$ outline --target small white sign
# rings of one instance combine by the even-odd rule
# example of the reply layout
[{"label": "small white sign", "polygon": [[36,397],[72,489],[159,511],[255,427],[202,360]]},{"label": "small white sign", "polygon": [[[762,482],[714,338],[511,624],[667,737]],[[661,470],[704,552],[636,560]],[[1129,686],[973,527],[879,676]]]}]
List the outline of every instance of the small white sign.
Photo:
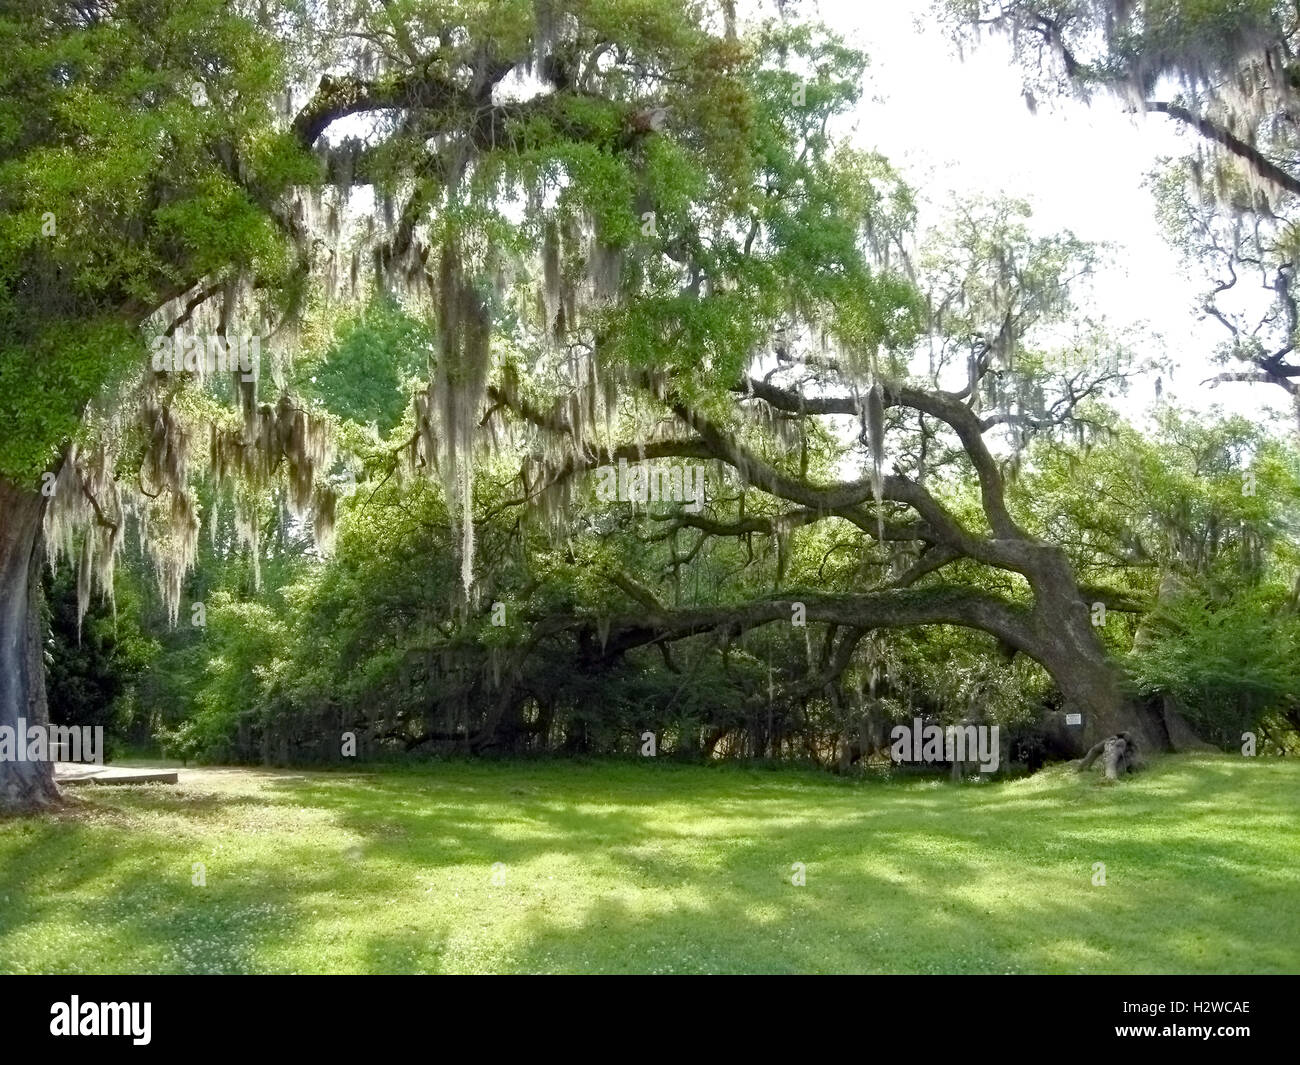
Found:
[{"label": "small white sign", "polygon": [[1067,725],[1082,725],[1082,715],[1078,713],[1067,713],[1065,719]]}]

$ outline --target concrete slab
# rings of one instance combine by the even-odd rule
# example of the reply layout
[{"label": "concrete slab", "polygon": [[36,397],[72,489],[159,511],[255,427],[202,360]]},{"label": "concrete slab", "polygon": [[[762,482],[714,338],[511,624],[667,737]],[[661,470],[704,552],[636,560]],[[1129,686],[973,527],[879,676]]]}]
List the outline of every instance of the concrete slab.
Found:
[{"label": "concrete slab", "polygon": [[100,784],[106,785],[144,783],[152,782],[174,784],[178,783],[178,774],[176,770],[108,766],[84,763],[56,762],[54,768],[56,783],[61,785]]}]

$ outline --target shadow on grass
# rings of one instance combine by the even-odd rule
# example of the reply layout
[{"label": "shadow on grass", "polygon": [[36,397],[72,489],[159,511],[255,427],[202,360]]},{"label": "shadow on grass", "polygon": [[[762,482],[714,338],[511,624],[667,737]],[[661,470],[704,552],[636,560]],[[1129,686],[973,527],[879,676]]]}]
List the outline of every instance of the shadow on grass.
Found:
[{"label": "shadow on grass", "polygon": [[[850,784],[812,775],[615,765],[432,766],[419,771],[266,775],[252,793],[124,795],[97,813],[14,826],[0,838],[0,949],[14,936],[47,934],[68,924],[66,906],[134,971],[413,971],[710,972],[1296,971],[1300,966],[1297,915],[1300,775],[1289,768],[1200,758],[1165,760],[1131,783],[1109,788],[1062,768],[1001,785],[954,786],[918,779]],[[210,847],[208,887],[190,886],[191,865]],[[1096,862],[1105,862],[1106,884],[1093,886]],[[122,835],[152,830],[149,847]],[[807,882],[794,885],[798,862]]]},{"label": "shadow on grass", "polygon": [[[954,788],[925,781],[844,789],[801,779],[796,785],[762,776],[729,780],[697,807],[667,786],[657,793],[651,774],[621,795],[598,777],[571,780],[563,798],[547,798],[545,787],[478,778],[473,806],[415,804],[394,826],[392,799],[385,782],[368,782],[360,792],[331,783],[307,785],[310,802],[336,811],[341,823],[368,840],[367,855],[383,862],[392,888],[426,864],[517,868],[519,903],[541,883],[528,867],[563,855],[637,901],[612,893],[549,914],[550,905],[529,916],[502,967],[527,971],[1133,971],[1294,971],[1300,964],[1300,941],[1260,933],[1288,909],[1297,889],[1294,846],[1280,849],[1274,828],[1295,827],[1295,780],[1288,776],[1289,793],[1251,794],[1252,806],[1234,815],[1217,789],[1224,781],[1240,782],[1240,767],[1211,762],[1169,762],[1153,768],[1154,792],[1104,786],[1065,770],[1009,785]],[[795,861],[807,867],[805,887],[790,884]],[[1202,806],[1212,815],[1201,831],[1188,826]],[[1107,883],[1094,885],[1094,862],[1105,862]],[[802,814],[791,798],[820,807]]]}]

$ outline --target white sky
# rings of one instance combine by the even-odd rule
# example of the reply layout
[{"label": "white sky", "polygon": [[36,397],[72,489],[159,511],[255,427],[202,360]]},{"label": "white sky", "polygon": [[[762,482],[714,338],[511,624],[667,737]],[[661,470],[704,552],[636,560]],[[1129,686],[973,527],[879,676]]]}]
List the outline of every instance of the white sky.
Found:
[{"label": "white sky", "polygon": [[[1146,321],[1179,365],[1173,381],[1164,380],[1165,397],[1202,411],[1217,403],[1232,412],[1258,414],[1266,407],[1281,413],[1290,409],[1281,390],[1268,385],[1222,384],[1211,390],[1200,383],[1214,372],[1208,356],[1225,334],[1218,323],[1203,321],[1197,309],[1205,278],[1190,275],[1160,233],[1146,176],[1162,156],[1185,154],[1195,143],[1167,117],[1127,115],[1117,101],[1101,97],[1088,106],[1071,99],[1040,100],[1036,115],[1025,104],[1020,70],[1011,61],[1009,41],[988,37],[962,59],[944,31],[930,20],[931,0],[819,0],[819,17],[869,54],[871,69],[853,137],[862,147],[878,149],[891,160],[922,198],[922,225],[938,220],[954,195],[1013,196],[1033,205],[1036,227],[1045,233],[1070,228],[1079,238],[1116,245],[1114,261],[1095,282],[1098,308],[1115,327]],[[1153,395],[1149,385],[1134,391],[1122,407],[1139,424]]]}]

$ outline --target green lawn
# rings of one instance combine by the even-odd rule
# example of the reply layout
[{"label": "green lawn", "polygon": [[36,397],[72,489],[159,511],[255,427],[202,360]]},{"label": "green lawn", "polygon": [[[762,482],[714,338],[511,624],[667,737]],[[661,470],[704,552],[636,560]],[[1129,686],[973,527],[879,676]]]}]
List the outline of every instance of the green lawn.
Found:
[{"label": "green lawn", "polygon": [[[1171,758],[1117,787],[1058,768],[1007,783],[954,785],[924,779],[855,783],[810,773],[650,764],[447,764],[350,774],[217,769],[183,770],[180,784],[78,789],[73,809],[40,819],[0,821],[0,972],[1297,972],[1300,960],[1300,763],[1212,756]],[[1093,862],[1105,862],[1107,885],[1093,887]],[[191,885],[193,862],[206,865],[206,886]],[[790,882],[796,861],[806,865],[806,886]]]}]

